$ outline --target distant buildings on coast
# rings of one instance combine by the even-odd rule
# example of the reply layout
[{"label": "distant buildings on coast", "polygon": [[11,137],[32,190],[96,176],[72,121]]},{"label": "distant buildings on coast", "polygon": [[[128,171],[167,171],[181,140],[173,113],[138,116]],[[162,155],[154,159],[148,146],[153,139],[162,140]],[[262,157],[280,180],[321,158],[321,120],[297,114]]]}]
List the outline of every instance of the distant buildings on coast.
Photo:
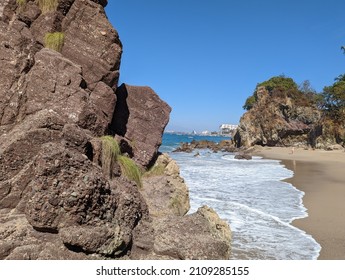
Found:
[{"label": "distant buildings on coast", "polygon": [[193,131],[188,133],[184,132],[166,131],[166,133],[186,134],[193,135],[212,136],[224,136],[231,137],[236,130],[238,126],[239,125],[229,124],[223,124],[219,126],[219,130],[217,131],[212,131],[212,132],[207,130],[200,132],[198,132],[194,130]]},{"label": "distant buildings on coast", "polygon": [[220,135],[224,135],[229,136],[227,135],[232,135],[235,130],[237,129],[238,125],[228,124],[223,124],[221,125],[220,125],[219,129],[219,133]]}]

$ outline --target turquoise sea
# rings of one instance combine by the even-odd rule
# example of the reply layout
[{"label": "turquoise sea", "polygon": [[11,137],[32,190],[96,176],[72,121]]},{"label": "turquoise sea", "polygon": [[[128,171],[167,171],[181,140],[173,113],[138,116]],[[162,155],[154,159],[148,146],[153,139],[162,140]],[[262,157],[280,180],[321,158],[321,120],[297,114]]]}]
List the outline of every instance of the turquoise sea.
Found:
[{"label": "turquoise sea", "polygon": [[214,153],[207,150],[199,150],[200,157],[194,157],[194,153],[175,153],[171,152],[182,142],[190,142],[194,140],[208,140],[219,142],[223,137],[170,134],[166,133],[163,137],[163,141],[160,151],[169,153],[172,158],[177,161],[181,171],[181,176],[185,179],[190,191],[191,208],[190,212],[195,212],[201,205],[207,205],[216,210],[220,217],[228,221],[232,231],[232,254],[231,259],[255,259],[262,260],[273,259],[288,260],[317,259],[321,248],[319,244],[309,235],[303,231],[291,225],[292,220],[307,217],[307,210],[303,205],[302,199],[304,194],[292,185],[281,180],[293,177],[293,172],[276,160],[269,160],[256,157],[249,161],[234,160],[234,155],[230,153]]}]

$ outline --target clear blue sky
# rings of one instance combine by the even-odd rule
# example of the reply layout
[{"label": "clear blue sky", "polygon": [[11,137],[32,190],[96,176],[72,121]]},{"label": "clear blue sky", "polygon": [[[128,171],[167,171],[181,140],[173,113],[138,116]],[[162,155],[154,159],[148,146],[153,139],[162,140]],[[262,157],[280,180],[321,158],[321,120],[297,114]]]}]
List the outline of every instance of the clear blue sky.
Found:
[{"label": "clear blue sky", "polygon": [[309,80],[316,91],[321,91],[324,86],[332,84],[335,77],[345,72],[345,56],[339,48],[345,44],[345,0],[247,0],[109,0],[106,12],[111,22],[118,32],[124,47],[120,72],[120,83],[149,86],[173,108],[168,129],[183,131],[217,130],[221,123],[237,123],[244,112],[242,107],[247,97],[253,93],[257,83],[267,80],[271,77],[283,74],[292,78],[299,84],[305,80]]}]

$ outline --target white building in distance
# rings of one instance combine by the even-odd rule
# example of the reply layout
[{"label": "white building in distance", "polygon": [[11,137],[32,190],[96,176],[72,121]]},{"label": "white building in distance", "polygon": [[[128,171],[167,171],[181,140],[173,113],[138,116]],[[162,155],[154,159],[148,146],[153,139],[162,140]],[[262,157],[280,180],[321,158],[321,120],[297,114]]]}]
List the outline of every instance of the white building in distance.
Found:
[{"label": "white building in distance", "polygon": [[226,124],[222,124],[221,126],[220,124],[219,130],[219,134],[224,135],[229,135],[233,133],[233,131],[235,131],[237,129],[238,125]]}]

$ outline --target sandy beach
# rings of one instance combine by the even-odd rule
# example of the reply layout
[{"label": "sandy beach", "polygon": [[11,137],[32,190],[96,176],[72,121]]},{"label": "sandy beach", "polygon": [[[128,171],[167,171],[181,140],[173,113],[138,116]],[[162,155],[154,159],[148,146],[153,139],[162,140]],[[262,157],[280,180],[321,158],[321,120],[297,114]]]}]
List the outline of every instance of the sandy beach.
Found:
[{"label": "sandy beach", "polygon": [[287,180],[297,188],[305,192],[303,199],[303,204],[307,208],[308,218],[294,220],[293,225],[303,230],[312,236],[322,247],[319,258],[323,260],[345,260],[345,151],[305,150],[301,148],[295,148],[293,154],[291,148],[269,147],[257,148],[255,154],[272,159],[279,159],[289,169],[294,171],[294,177]]}]

